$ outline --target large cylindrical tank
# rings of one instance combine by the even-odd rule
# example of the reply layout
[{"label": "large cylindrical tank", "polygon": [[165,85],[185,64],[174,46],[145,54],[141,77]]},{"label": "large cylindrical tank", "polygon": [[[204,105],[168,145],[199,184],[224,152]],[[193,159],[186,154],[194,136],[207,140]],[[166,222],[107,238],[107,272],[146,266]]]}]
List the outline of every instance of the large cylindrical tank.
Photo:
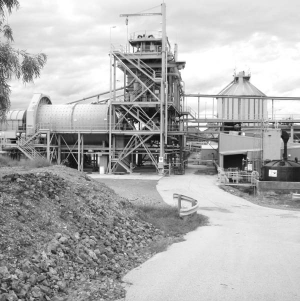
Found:
[{"label": "large cylindrical tank", "polygon": [[293,161],[285,160],[275,160],[268,163],[262,167],[261,172],[261,176],[263,181],[272,181],[293,182],[300,182],[300,164],[297,163]]},{"label": "large cylindrical tank", "polygon": [[25,130],[26,112],[25,110],[12,110],[14,111],[9,111],[6,115],[6,120],[5,120],[2,122],[0,122],[0,131],[18,131]]},{"label": "large cylindrical tank", "polygon": [[108,131],[108,106],[105,104],[100,105],[88,104],[76,104],[74,105],[44,105],[40,106],[37,113],[36,121],[38,128],[48,129],[60,132],[61,131]]}]

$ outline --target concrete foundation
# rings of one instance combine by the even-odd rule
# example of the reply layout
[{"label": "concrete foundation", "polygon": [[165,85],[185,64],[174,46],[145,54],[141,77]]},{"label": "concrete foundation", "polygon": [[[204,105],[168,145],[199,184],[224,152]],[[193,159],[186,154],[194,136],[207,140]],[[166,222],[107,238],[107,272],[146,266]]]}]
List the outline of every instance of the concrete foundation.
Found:
[{"label": "concrete foundation", "polygon": [[288,194],[293,192],[294,193],[300,193],[300,182],[289,182],[269,181],[257,181],[257,194],[262,195],[271,191],[278,193]]}]

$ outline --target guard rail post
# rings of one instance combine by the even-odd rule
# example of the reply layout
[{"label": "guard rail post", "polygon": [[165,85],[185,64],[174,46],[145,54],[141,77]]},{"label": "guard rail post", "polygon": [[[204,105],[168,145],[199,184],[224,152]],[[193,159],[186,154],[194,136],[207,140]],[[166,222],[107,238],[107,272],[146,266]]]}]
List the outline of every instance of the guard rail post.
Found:
[{"label": "guard rail post", "polygon": [[[173,196],[173,200],[177,199],[179,217],[184,219],[185,221],[188,216],[196,213],[198,209],[198,201],[194,199],[184,195],[174,193]],[[191,203],[191,207],[187,208],[182,208],[182,206],[181,202],[184,201]]]},{"label": "guard rail post", "polygon": [[181,195],[179,195],[181,194],[177,195],[178,199],[178,212],[180,216],[181,204]]}]

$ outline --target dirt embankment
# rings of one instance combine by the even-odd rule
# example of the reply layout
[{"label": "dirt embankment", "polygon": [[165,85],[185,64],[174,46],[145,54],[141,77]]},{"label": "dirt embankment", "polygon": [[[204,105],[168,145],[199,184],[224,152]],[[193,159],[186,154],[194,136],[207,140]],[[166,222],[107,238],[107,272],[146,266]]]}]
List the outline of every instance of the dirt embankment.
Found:
[{"label": "dirt embankment", "polygon": [[121,284],[121,278],[125,273],[151,256],[145,251],[151,242],[160,239],[166,235],[152,225],[137,218],[131,203],[119,196],[104,184],[97,182],[74,170],[61,166],[48,167],[28,171],[17,168],[0,168],[0,301],[11,300],[15,301],[22,300],[56,301],[65,300],[116,300],[124,296],[124,290]]}]

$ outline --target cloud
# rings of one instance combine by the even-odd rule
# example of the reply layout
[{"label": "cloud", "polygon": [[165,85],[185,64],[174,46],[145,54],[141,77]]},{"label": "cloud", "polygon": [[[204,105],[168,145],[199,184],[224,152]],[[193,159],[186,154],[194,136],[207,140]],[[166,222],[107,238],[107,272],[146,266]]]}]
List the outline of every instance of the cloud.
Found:
[{"label": "cloud", "polygon": [[[179,50],[179,59],[187,62],[182,75],[188,93],[217,93],[231,81],[234,69],[241,70],[250,69],[252,73],[251,82],[267,95],[290,96],[300,95],[300,91],[297,87],[299,63],[300,63],[299,20],[300,2],[291,0],[287,3],[280,0],[266,1],[253,0],[249,2],[214,0],[197,1],[193,0],[177,1],[167,0],[167,32],[171,45],[178,42]],[[54,103],[65,103],[109,90],[109,53],[110,41],[115,45],[126,44],[127,30],[129,34],[134,31],[145,30],[161,30],[161,16],[129,17],[128,27],[119,14],[145,12],[161,12],[161,1],[117,0],[104,1],[92,0],[84,2],[77,0],[28,0],[21,3],[21,8],[10,16],[8,20],[14,31],[15,47],[32,53],[45,52],[48,56],[48,61],[39,78],[35,80],[35,84],[24,84],[12,81],[12,107],[27,106],[34,92],[42,92],[50,95]],[[122,78],[121,71],[117,75]]]}]

